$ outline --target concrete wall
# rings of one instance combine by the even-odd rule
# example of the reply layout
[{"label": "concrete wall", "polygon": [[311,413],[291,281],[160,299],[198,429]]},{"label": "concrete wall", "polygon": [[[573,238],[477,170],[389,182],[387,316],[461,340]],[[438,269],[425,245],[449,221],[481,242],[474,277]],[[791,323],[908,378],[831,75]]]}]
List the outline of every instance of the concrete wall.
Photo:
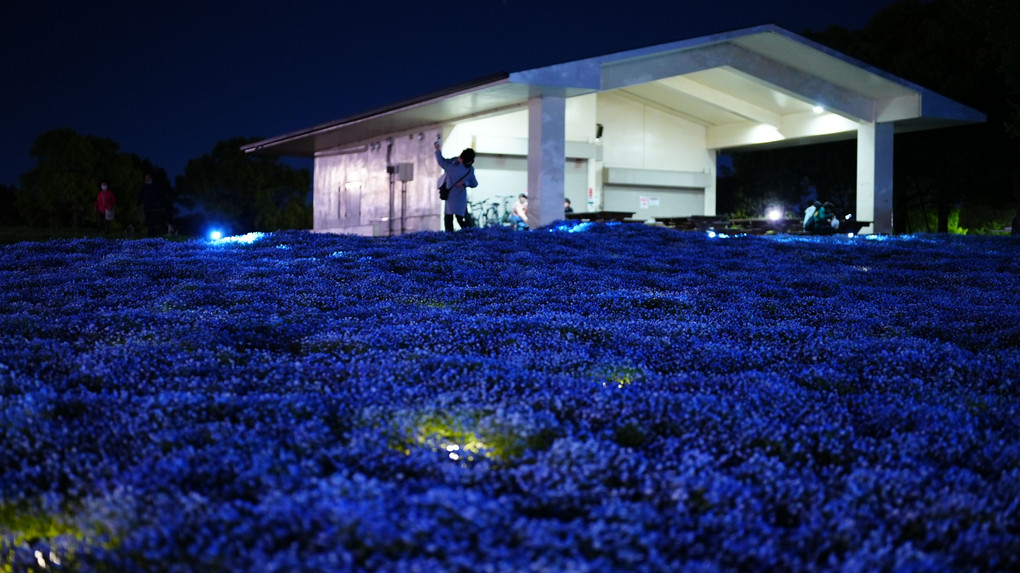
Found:
[{"label": "concrete wall", "polygon": [[603,166],[609,168],[620,168],[705,173],[704,205],[702,213],[677,213],[673,215],[701,214],[714,215],[716,199],[716,152],[706,148],[706,128],[667,111],[640,101],[621,92],[606,92],[598,95],[597,122],[604,126],[601,142]]},{"label": "concrete wall", "polygon": [[404,208],[403,228],[405,232],[439,229],[441,203],[435,186],[440,170],[434,158],[433,143],[439,128],[394,134],[391,138],[367,142],[331,153],[322,153],[314,160],[314,231],[360,234],[358,235],[390,235],[391,197],[391,178],[386,166],[412,162],[414,166],[413,180],[406,183],[406,204],[402,191],[403,185],[396,176],[392,186],[392,228],[394,234],[400,234],[402,207]]}]

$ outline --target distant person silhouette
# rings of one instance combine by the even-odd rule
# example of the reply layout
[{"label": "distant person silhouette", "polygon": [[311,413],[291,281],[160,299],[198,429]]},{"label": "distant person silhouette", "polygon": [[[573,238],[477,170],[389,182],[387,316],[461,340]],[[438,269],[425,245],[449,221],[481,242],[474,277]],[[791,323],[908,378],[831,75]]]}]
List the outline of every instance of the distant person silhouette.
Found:
[{"label": "distant person silhouette", "polygon": [[97,195],[96,203],[95,207],[100,216],[101,224],[106,232],[109,232],[115,216],[115,205],[116,201],[114,193],[108,188],[108,184],[105,181],[101,183],[100,190]]},{"label": "distant person silhouette", "polygon": [[154,183],[152,175],[147,173],[138,194],[138,203],[141,205],[144,217],[144,222],[148,236],[155,236],[162,233],[166,224],[164,220],[165,206],[165,199],[159,186]]}]

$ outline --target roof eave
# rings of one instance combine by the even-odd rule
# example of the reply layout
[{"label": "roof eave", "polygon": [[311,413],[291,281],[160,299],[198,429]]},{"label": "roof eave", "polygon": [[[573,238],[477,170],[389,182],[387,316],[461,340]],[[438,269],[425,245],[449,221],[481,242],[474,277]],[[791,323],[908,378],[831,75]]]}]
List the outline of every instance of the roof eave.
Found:
[{"label": "roof eave", "polygon": [[314,156],[314,145],[312,149],[303,151],[302,140],[310,141],[320,134],[341,129],[368,120],[387,116],[399,112],[440,102],[454,96],[474,92],[507,83],[510,74],[501,72],[479,78],[414,98],[398,102],[341,119],[252,143],[241,148],[246,153],[265,153],[283,155]]}]

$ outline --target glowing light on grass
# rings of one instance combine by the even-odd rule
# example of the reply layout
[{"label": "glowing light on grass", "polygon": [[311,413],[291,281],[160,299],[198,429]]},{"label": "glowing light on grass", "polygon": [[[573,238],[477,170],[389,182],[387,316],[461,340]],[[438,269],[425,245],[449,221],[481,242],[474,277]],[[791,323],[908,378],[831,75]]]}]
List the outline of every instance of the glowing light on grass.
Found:
[{"label": "glowing light on grass", "polygon": [[632,367],[619,367],[611,370],[604,376],[603,387],[614,386],[619,389],[636,381],[641,378],[642,374],[640,370]]},{"label": "glowing light on grass", "polygon": [[479,440],[477,436],[473,434],[466,434],[453,442],[447,441],[449,438],[440,439],[441,444],[440,448],[448,453],[449,458],[454,461],[462,461],[471,462],[475,461],[476,457],[485,457],[487,450],[486,444]]},{"label": "glowing light on grass", "polygon": [[773,207],[768,210],[766,214],[767,218],[771,221],[777,221],[783,218],[783,210],[777,207]]},{"label": "glowing light on grass", "polygon": [[464,428],[464,424],[459,420],[443,415],[436,415],[426,417],[410,428],[407,434],[399,443],[392,446],[410,456],[413,447],[426,447],[435,452],[445,452],[450,460],[465,463],[489,456],[494,453],[489,445],[482,441],[481,437],[474,432]]},{"label": "glowing light on grass", "polygon": [[[88,540],[93,539],[93,535],[112,532],[101,527],[95,531],[84,530],[73,524],[72,513],[50,513],[34,506],[0,503],[0,529],[6,529],[6,542],[12,542],[14,546],[42,544],[43,548],[34,550],[32,554],[40,569],[49,569],[53,566],[61,567],[65,560],[72,561],[74,552],[66,545],[65,539]],[[0,573],[18,571],[7,564],[4,552],[0,552]],[[113,537],[101,544],[107,548],[118,542]],[[4,551],[11,549],[12,545],[6,545]]]},{"label": "glowing light on grass", "polygon": [[564,232],[573,233],[584,232],[590,229],[593,223],[586,220],[585,222],[575,223],[568,222],[549,228],[549,232]]},{"label": "glowing light on grass", "polygon": [[215,244],[250,244],[262,239],[265,235],[265,233],[255,232],[237,236],[228,236],[224,237],[220,231],[212,231],[209,236],[210,240]]}]

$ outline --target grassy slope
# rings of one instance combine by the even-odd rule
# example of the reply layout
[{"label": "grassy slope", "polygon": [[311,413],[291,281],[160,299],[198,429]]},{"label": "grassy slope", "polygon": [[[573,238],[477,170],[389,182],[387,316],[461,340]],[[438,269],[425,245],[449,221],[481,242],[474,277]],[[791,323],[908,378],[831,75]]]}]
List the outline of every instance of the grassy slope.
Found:
[{"label": "grassy slope", "polygon": [[898,568],[1007,570],[1020,564],[1018,391],[1020,358],[1020,245],[1009,239],[907,237],[886,241],[778,237],[718,239],[635,226],[598,226],[582,233],[477,231],[372,239],[286,232],[245,243],[65,240],[4,246],[0,266],[0,386],[3,444],[0,450],[0,558],[31,565],[39,547],[51,547],[76,567],[152,567],[335,570],[361,568],[493,569],[660,570],[673,568],[818,570]]}]

